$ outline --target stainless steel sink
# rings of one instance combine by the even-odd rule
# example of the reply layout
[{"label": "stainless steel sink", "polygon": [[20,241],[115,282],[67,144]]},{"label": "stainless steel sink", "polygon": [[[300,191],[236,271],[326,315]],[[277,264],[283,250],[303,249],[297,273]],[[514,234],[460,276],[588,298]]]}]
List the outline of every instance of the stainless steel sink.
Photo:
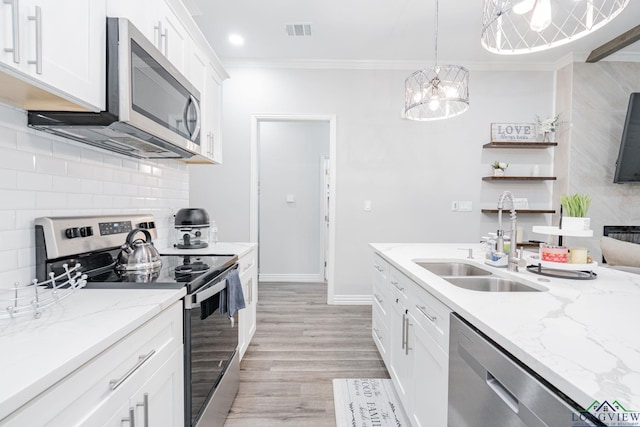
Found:
[{"label": "stainless steel sink", "polygon": [[496,277],[443,277],[443,279],[458,287],[470,290],[485,292],[539,292],[540,290],[529,286],[514,280]]},{"label": "stainless steel sink", "polygon": [[471,264],[460,262],[416,262],[416,264],[433,273],[440,276],[488,276],[492,274],[491,272],[483,269]]}]

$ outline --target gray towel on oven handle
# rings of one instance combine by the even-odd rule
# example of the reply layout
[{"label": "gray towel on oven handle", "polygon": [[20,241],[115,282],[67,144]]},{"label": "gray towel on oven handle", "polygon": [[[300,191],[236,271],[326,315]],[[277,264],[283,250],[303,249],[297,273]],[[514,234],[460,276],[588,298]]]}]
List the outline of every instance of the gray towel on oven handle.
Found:
[{"label": "gray towel on oven handle", "polygon": [[235,269],[229,273],[226,279],[227,280],[226,293],[226,311],[229,318],[232,318],[237,311],[246,307],[238,270]]}]

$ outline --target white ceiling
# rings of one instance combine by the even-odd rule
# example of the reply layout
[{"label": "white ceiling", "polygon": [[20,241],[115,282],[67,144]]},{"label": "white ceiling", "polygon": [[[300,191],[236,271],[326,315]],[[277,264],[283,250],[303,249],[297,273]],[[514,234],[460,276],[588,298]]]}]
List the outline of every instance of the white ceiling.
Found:
[{"label": "white ceiling", "polygon": [[[185,2],[214,50],[225,64],[257,63],[293,63],[374,64],[398,68],[431,65],[434,60],[434,22],[435,0],[191,0]],[[616,18],[603,28],[577,41],[545,51],[525,55],[505,56],[488,53],[480,45],[482,18],[482,0],[440,0],[439,8],[438,63],[450,63],[470,68],[491,67],[514,67],[551,68],[566,60],[573,52],[575,60],[583,61],[590,51],[640,23],[640,0],[631,0],[630,5]],[[285,30],[285,23],[312,23],[312,37],[288,37]],[[611,57],[620,60],[640,61],[640,41]],[[230,33],[239,33],[246,39],[243,46],[233,46],[227,41]]]}]

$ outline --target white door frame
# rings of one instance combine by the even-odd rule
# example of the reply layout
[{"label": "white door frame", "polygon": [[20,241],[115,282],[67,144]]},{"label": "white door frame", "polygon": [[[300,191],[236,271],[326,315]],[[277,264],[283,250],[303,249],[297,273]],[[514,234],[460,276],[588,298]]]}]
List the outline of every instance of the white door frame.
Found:
[{"label": "white door frame", "polygon": [[250,241],[257,242],[259,230],[259,198],[258,191],[259,173],[258,169],[259,161],[258,157],[259,123],[264,122],[314,121],[328,122],[330,126],[329,139],[330,187],[330,197],[328,245],[329,252],[327,262],[328,271],[327,286],[327,304],[334,304],[335,246],[335,225],[336,175],[336,115],[272,114],[251,114],[250,176]]},{"label": "white door frame", "polygon": [[321,154],[320,159],[321,185],[320,196],[321,216],[320,220],[321,240],[320,244],[321,260],[320,270],[325,281],[328,279],[328,273],[327,269],[328,265],[328,237],[328,224],[334,219],[329,216],[329,211],[331,204],[331,200],[327,193],[327,188],[330,188],[330,178],[332,172],[330,168],[330,156],[327,154]]}]

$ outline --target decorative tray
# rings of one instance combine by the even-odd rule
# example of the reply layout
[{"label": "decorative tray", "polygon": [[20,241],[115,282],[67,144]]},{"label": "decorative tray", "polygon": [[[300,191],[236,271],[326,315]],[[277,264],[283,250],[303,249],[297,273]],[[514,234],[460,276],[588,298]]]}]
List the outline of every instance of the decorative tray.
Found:
[{"label": "decorative tray", "polygon": [[544,261],[540,260],[539,255],[532,255],[527,257],[527,271],[545,276],[558,278],[580,280],[592,280],[597,278],[597,275],[595,271],[597,268],[597,262],[593,262],[585,264],[579,264],[563,263]]}]

